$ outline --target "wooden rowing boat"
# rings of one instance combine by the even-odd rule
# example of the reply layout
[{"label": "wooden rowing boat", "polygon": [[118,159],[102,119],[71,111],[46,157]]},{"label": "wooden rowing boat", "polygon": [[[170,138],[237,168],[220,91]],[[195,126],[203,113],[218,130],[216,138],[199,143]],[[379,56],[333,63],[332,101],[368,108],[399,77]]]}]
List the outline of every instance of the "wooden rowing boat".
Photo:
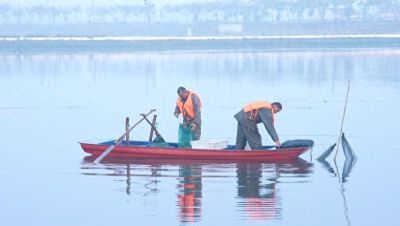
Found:
[{"label": "wooden rowing boat", "polygon": [[[275,146],[263,146],[263,149],[259,150],[236,150],[234,145],[228,145],[227,148],[221,150],[201,149],[186,149],[178,148],[177,143],[168,143],[169,147],[160,147],[152,146],[152,142],[138,141],[130,141],[128,146],[124,140],[107,155],[110,157],[137,158],[181,159],[197,159],[220,160],[261,160],[270,161],[294,159],[311,148],[312,146],[289,148],[282,148],[276,149]],[[115,141],[110,141],[97,144],[79,143],[84,151],[95,156],[99,156],[112,145]]]}]

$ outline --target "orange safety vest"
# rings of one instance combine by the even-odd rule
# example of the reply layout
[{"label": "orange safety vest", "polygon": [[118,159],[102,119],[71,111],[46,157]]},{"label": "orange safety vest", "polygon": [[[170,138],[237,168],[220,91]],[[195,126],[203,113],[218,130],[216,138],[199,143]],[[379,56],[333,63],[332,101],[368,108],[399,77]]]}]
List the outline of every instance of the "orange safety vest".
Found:
[{"label": "orange safety vest", "polygon": [[245,113],[250,112],[250,119],[256,119],[259,109],[266,108],[271,109],[272,113],[272,121],[274,125],[274,115],[275,113],[274,108],[273,108],[271,103],[267,101],[258,101],[256,102],[255,102],[248,104],[243,107],[243,109]]},{"label": "orange safety vest", "polygon": [[[184,103],[181,102],[181,98],[179,96],[176,102],[177,107],[180,109],[181,114],[185,117],[186,111],[190,117],[193,118],[195,117],[194,112],[192,100],[192,95],[195,95],[199,97],[197,94],[188,90],[187,90],[189,93],[189,95],[187,99]],[[200,99],[200,110],[202,106]]]}]

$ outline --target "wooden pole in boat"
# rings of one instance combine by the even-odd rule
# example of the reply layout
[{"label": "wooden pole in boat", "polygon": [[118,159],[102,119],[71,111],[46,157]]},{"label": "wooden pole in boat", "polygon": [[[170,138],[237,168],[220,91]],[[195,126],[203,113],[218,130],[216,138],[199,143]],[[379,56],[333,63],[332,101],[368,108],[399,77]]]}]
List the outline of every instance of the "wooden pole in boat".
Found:
[{"label": "wooden pole in boat", "polygon": [[154,130],[157,136],[159,136],[162,140],[166,141],[165,140],[158,131],[155,127],[156,126],[152,125],[152,123],[147,119],[147,115],[141,114],[143,117],[150,125]]},{"label": "wooden pole in boat", "polygon": [[[125,131],[127,132],[129,129],[129,117],[126,117],[125,127]],[[129,133],[130,132],[126,133],[126,141],[126,145],[129,146]]]},{"label": "wooden pole in boat", "polygon": [[349,94],[350,86],[350,80],[348,80],[348,86],[346,98],[344,109],[342,120],[340,131],[339,138],[338,137],[337,147],[334,160],[336,163],[336,159],[338,151],[340,145],[340,141],[342,136],[342,130],[345,116],[347,104]]},{"label": "wooden pole in boat", "polygon": [[150,131],[149,142],[152,142],[153,138],[154,130],[153,126],[154,128],[156,124],[157,115],[154,115],[153,117],[152,126]]},{"label": "wooden pole in boat", "polygon": [[[113,145],[112,145],[97,158],[94,162],[94,163],[98,163],[107,155],[117,146],[119,145],[127,133],[128,133],[140,123],[145,119],[145,117],[140,120],[127,131],[119,138],[115,141],[114,141]],[[151,111],[144,116],[146,116],[147,116],[157,110],[153,109]]]}]

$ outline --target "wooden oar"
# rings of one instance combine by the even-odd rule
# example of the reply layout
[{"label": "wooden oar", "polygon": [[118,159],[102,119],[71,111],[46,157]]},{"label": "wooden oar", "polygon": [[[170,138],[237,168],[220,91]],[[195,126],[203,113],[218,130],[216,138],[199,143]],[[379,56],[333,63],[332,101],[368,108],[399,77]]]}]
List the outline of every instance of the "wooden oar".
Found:
[{"label": "wooden oar", "polygon": [[[144,118],[140,120],[128,130],[119,138],[115,141],[114,141],[113,145],[112,145],[105,151],[94,161],[94,163],[98,163],[107,155],[117,146],[121,143],[126,134],[127,134],[141,122],[146,118],[144,117]],[[156,111],[155,109],[151,109],[149,113],[145,115],[146,117],[155,111]],[[144,116],[143,114],[142,115]]]},{"label": "wooden oar", "polygon": [[162,140],[166,141],[165,140],[161,135],[153,124],[147,119],[147,115],[141,114],[143,117],[150,125],[155,132],[157,136],[159,136]]}]

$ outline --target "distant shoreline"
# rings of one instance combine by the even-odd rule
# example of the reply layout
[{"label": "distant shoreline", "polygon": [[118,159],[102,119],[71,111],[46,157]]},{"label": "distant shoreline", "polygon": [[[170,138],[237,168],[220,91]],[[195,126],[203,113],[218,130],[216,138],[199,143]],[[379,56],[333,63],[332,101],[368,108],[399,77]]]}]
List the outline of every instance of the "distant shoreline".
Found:
[{"label": "distant shoreline", "polygon": [[115,37],[54,37],[0,37],[0,41],[140,41],[155,40],[153,41],[162,40],[209,40],[213,39],[218,40],[232,40],[255,39],[305,39],[338,38],[400,38],[400,34],[360,34],[358,35],[285,35],[263,36],[196,36],[169,36],[161,37],[157,36],[153,37],[149,36],[137,36]]},{"label": "distant shoreline", "polygon": [[355,48],[400,48],[400,34],[368,34],[366,35],[301,35],[279,36],[209,36],[205,37],[201,36],[197,37],[24,37],[18,38],[0,37],[0,53],[7,54],[12,54],[60,52],[65,53],[86,52],[144,52],[183,51],[212,51],[235,50],[285,50],[308,49],[332,49]]}]

